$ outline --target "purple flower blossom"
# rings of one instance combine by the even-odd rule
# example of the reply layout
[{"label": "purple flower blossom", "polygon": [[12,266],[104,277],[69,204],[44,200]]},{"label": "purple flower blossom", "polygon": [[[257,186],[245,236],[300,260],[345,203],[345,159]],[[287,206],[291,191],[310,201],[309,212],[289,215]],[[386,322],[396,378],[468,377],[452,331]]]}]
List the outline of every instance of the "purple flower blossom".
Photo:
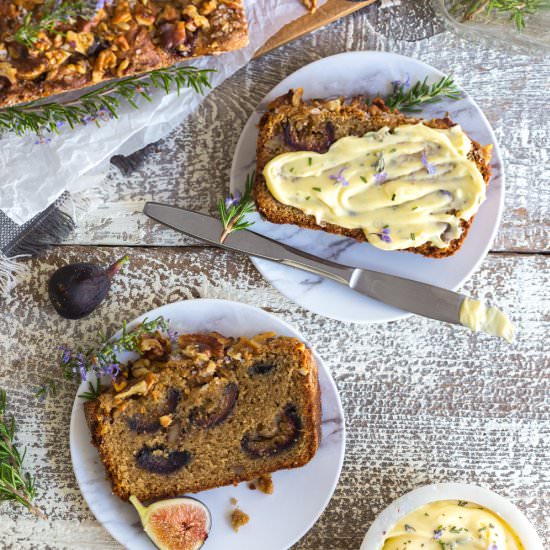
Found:
[{"label": "purple flower blossom", "polygon": [[451,197],[452,197],[452,193],[450,191],[446,190],[442,190],[440,191],[444,196]]},{"label": "purple flower blossom", "polygon": [[409,73],[406,73],[406,77],[404,81],[398,80],[392,81],[393,90],[393,94],[397,92],[402,85],[404,89],[406,89],[410,87],[410,77]]},{"label": "purple flower blossom", "polygon": [[105,0],[97,0],[96,4],[95,9],[96,12],[103,8],[105,4]]},{"label": "purple flower blossom", "polygon": [[348,167],[344,166],[339,169],[336,175],[329,175],[329,179],[334,180],[336,184],[336,182],[341,183],[344,187],[349,185],[349,182],[343,175],[344,170]]},{"label": "purple flower blossom", "polygon": [[241,194],[242,193],[238,192],[234,195],[235,196],[231,195],[225,198],[225,207],[228,209],[232,207],[237,205],[240,201],[241,199]]},{"label": "purple flower blossom", "polygon": [[439,541],[442,535],[443,534],[442,529],[436,529],[438,530],[434,530],[434,534],[433,538],[435,541]]},{"label": "purple flower blossom", "polygon": [[76,374],[77,370],[80,374],[82,381],[86,381],[87,379],[86,357],[83,352],[78,352],[75,357],[75,366],[73,370]]},{"label": "purple flower blossom", "polygon": [[167,330],[167,334],[169,338],[172,342],[175,342],[177,339],[179,333],[173,329],[172,328],[168,328]]},{"label": "purple flower blossom", "polygon": [[112,378],[116,378],[119,374],[120,372],[120,368],[118,364],[116,363],[111,363],[103,365],[99,373],[100,375],[109,376]]},{"label": "purple flower blossom", "polygon": [[432,175],[436,173],[436,168],[434,164],[428,162],[426,153],[424,150],[421,157],[421,161],[424,166],[429,174]]},{"label": "purple flower blossom", "polygon": [[376,173],[375,172],[374,176],[376,184],[381,184],[385,182],[388,177],[388,176],[387,172],[383,171],[384,172]]},{"label": "purple flower blossom", "polygon": [[72,352],[66,345],[62,345],[58,347],[59,350],[63,352],[61,360],[63,364],[68,364],[70,361],[72,357]]},{"label": "purple flower blossom", "polygon": [[390,231],[389,227],[384,227],[379,235],[380,239],[384,242],[389,243],[393,242],[390,236]]},{"label": "purple flower blossom", "polygon": [[493,543],[489,549],[490,550],[499,550],[499,549],[496,543]]}]

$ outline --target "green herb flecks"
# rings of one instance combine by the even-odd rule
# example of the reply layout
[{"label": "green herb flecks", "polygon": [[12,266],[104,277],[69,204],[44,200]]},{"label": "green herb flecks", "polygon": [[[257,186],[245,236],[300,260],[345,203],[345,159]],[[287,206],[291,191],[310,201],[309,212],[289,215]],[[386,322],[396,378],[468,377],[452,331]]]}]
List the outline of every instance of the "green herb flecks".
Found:
[{"label": "green herb flecks", "polygon": [[34,478],[28,473],[23,473],[23,466],[26,450],[20,451],[14,443],[15,433],[15,420],[12,415],[11,419],[6,419],[7,393],[0,388],[0,501],[12,501],[19,502],[35,515],[43,519],[47,519],[44,513],[33,503],[36,493]]},{"label": "green herb flecks", "polygon": [[415,238],[415,233],[413,232],[411,232],[410,235],[411,240],[415,240],[416,236]]},{"label": "green herb flecks", "polygon": [[319,192],[321,192],[321,188],[319,187],[312,187],[312,190]]},{"label": "green herb flecks", "polygon": [[418,81],[407,89],[407,83],[401,83],[395,87],[391,96],[386,100],[386,104],[391,108],[407,112],[415,112],[421,110],[416,107],[422,104],[439,102],[443,98],[448,98],[456,100],[461,98],[461,93],[451,76],[444,76],[436,83],[429,85],[427,76],[423,81]]},{"label": "green herb flecks", "polygon": [[167,94],[174,89],[180,94],[182,88],[191,88],[202,95],[210,87],[209,74],[212,70],[186,66],[158,69],[144,75],[140,75],[109,83],[83,95],[73,101],[65,103],[50,102],[46,103],[32,102],[24,106],[8,107],[0,110],[0,131],[10,131],[20,135],[28,133],[40,134],[46,132],[58,134],[61,127],[67,125],[71,128],[92,123],[100,126],[100,122],[112,118],[118,118],[118,110],[125,101],[138,110],[137,98],[142,97],[148,101],[152,101],[151,93],[153,89],[161,89]]},{"label": "green herb flecks", "polygon": [[243,194],[237,193],[235,196],[231,195],[224,199],[220,199],[218,206],[221,221],[223,225],[224,229],[220,237],[220,244],[224,242],[228,235],[235,231],[247,229],[255,222],[249,222],[245,220],[245,215],[254,211],[254,203],[252,199],[252,189],[255,176],[255,172],[252,173],[247,175],[245,186],[245,190]]},{"label": "green herb flecks", "polygon": [[83,0],[66,0],[60,3],[51,0],[46,2],[40,11],[41,15],[38,17],[33,17],[33,12],[29,11],[26,15],[22,24],[13,36],[13,39],[28,48],[32,48],[35,43],[39,40],[40,33],[56,33],[56,27],[61,24],[74,21],[79,16],[84,16],[93,17],[93,12]]}]

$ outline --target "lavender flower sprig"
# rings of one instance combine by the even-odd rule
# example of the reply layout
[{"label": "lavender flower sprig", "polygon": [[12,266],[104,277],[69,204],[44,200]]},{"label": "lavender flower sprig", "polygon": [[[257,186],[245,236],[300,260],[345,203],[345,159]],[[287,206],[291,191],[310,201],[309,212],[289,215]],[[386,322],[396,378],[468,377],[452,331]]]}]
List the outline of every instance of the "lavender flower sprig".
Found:
[{"label": "lavender flower sprig", "polygon": [[[153,334],[158,331],[165,333],[168,329],[168,323],[162,316],[150,321],[146,319],[134,329],[128,330],[126,320],[123,324],[121,336],[115,340],[109,340],[104,334],[100,335],[102,342],[99,347],[86,350],[80,347],[73,351],[65,346],[58,346],[61,353],[59,365],[64,379],[72,381],[87,381],[93,375],[99,379],[104,376],[114,379],[120,372],[120,363],[118,359],[118,354],[123,351],[135,352],[141,354],[139,347],[140,338],[147,334]],[[55,395],[57,391],[57,385],[54,379],[49,378],[45,383],[36,393],[37,397],[44,398],[48,395]],[[94,399],[101,390],[99,384],[97,388],[91,387],[90,391],[80,395],[86,399]]]},{"label": "lavender flower sprig", "polygon": [[221,221],[223,225],[224,229],[220,237],[220,242],[222,245],[228,235],[235,231],[246,229],[251,226],[254,222],[245,221],[245,215],[254,211],[254,203],[252,199],[252,188],[255,176],[253,172],[247,175],[245,186],[245,190],[243,194],[238,192],[234,195],[230,195],[224,199],[220,199],[218,206]]}]

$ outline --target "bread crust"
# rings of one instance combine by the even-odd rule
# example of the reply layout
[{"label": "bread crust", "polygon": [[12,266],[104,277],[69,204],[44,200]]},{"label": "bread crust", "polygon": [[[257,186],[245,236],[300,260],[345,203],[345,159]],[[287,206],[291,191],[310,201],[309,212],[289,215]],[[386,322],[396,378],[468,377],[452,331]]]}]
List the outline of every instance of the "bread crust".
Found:
[{"label": "bread crust", "polygon": [[[370,131],[376,131],[384,127],[394,128],[401,125],[423,123],[432,128],[447,129],[456,124],[449,118],[425,120],[412,117],[398,111],[390,109],[381,98],[375,98],[369,105],[364,96],[357,96],[347,99],[342,97],[328,100],[316,99],[306,101],[302,100],[303,89],[291,90],[271,103],[259,122],[259,132],[257,144],[256,171],[253,194],[257,209],[262,217],[273,223],[282,224],[290,223],[305,228],[323,231],[355,239],[360,242],[369,242],[362,229],[350,229],[330,223],[318,224],[314,216],[306,214],[296,207],[280,203],[270,192],[263,174],[264,166],[278,154],[299,150],[313,150],[325,153],[331,142],[346,136],[361,136]],[[439,248],[428,242],[420,246],[402,250],[434,258],[444,258],[452,255],[462,246],[474,218],[462,221],[462,235],[450,242],[447,248]],[[472,139],[472,149],[468,157],[474,161],[487,185],[491,175],[491,144],[484,147]],[[288,133],[285,137],[285,125],[298,126],[300,148],[289,144]],[[331,132],[330,140],[320,135],[318,130],[324,124]]]}]

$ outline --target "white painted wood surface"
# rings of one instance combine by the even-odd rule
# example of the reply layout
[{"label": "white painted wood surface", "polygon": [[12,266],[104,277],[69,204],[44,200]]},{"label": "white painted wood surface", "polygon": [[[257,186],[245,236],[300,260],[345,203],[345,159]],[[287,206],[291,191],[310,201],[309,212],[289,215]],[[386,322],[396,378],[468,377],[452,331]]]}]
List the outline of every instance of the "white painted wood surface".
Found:
[{"label": "white painted wood surface", "polygon": [[[0,549],[109,549],[121,548],[93,518],[75,484],[68,445],[69,416],[75,388],[59,379],[62,390],[56,398],[37,405],[32,392],[47,377],[55,373],[56,345],[94,345],[99,329],[111,333],[124,320],[164,303],[186,298],[223,297],[261,306],[287,320],[308,336],[334,374],[344,405],[348,430],[347,453],[342,477],[330,505],[317,524],[295,548],[302,550],[345,550],[357,548],[376,513],[403,492],[431,481],[465,481],[489,487],[514,501],[534,523],[549,548],[550,450],[550,259],[548,254],[550,136],[547,122],[550,63],[542,58],[504,54],[467,42],[448,32],[428,37],[441,29],[424,2],[406,1],[385,10],[375,5],[257,60],[213,92],[196,115],[159,145],[132,176],[124,178],[113,167],[106,185],[76,197],[81,222],[70,242],[31,264],[30,276],[0,308],[0,384],[8,390],[20,430],[18,440],[29,447],[27,467],[38,475],[38,501],[51,519],[47,522],[36,520],[18,506],[0,505]],[[495,129],[506,161],[507,195],[504,219],[492,252],[464,290],[497,302],[510,313],[520,332],[513,346],[417,317],[383,325],[359,326],[326,319],[299,308],[266,284],[247,259],[205,247],[173,248],[191,241],[146,221],[140,213],[144,200],[165,201],[213,213],[217,199],[225,193],[233,149],[249,113],[266,92],[283,77],[312,60],[341,51],[367,48],[398,52],[418,58],[455,75],[481,105]],[[128,251],[133,261],[115,281],[107,303],[88,319],[76,322],[61,320],[49,305],[46,289],[48,277],[57,267],[70,261],[98,261],[105,264]]]}]

